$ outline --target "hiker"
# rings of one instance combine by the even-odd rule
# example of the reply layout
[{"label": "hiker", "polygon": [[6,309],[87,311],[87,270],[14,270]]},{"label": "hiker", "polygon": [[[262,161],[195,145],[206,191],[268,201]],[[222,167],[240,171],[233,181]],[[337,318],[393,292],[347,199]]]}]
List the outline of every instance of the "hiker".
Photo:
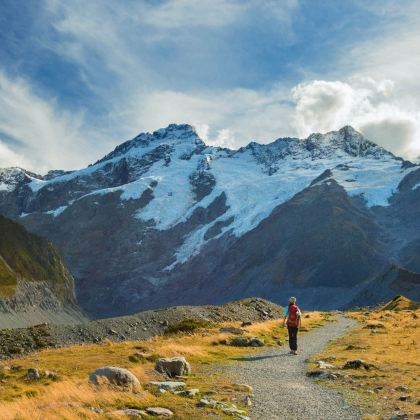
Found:
[{"label": "hiker", "polygon": [[296,297],[290,297],[288,307],[284,309],[284,314],[283,327],[287,324],[289,340],[290,354],[297,355],[297,339],[298,329],[301,325],[301,312],[299,308],[296,304]]}]

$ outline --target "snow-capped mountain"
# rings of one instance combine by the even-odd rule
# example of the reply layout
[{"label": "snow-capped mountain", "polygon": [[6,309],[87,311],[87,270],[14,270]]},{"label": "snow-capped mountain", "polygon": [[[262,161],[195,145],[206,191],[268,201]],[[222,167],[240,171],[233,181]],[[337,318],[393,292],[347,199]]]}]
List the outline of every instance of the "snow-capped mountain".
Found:
[{"label": "snow-capped mountain", "polygon": [[42,177],[18,168],[0,169],[0,212],[19,221],[31,230],[49,237],[63,253],[76,278],[79,302],[94,315],[111,315],[129,312],[143,308],[170,304],[215,302],[255,294],[281,301],[291,290],[300,289],[304,303],[311,306],[336,307],[344,305],[365,287],[365,282],[381,273],[393,262],[405,264],[412,270],[420,270],[420,225],[418,216],[420,199],[420,168],[394,155],[368,140],[350,126],[325,134],[312,134],[307,139],[283,138],[266,145],[253,142],[237,151],[205,145],[191,125],[172,125],[151,133],[143,133],[119,146],[115,150],[85,169],[71,172],[53,171]]}]

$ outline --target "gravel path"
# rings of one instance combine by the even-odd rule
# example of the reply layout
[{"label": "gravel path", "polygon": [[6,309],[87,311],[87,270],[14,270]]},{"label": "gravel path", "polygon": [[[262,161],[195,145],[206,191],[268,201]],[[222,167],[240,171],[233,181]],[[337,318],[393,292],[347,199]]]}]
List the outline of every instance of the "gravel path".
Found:
[{"label": "gravel path", "polygon": [[355,321],[340,316],[337,322],[333,322],[298,337],[299,354],[296,356],[287,354],[289,350],[286,346],[276,350],[272,350],[248,357],[234,366],[233,373],[239,383],[245,383],[253,386],[255,394],[251,411],[251,418],[267,420],[276,419],[289,420],[293,419],[306,420],[335,420],[360,419],[361,415],[358,409],[347,404],[339,392],[319,385],[306,376],[307,369],[305,359],[321,351],[328,343],[332,339],[343,334],[346,330],[354,325]]}]

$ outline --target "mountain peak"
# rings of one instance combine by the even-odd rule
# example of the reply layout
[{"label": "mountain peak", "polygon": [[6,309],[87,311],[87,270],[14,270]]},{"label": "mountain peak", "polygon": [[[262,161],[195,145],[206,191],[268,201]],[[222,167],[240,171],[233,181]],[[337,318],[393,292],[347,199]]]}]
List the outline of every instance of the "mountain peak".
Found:
[{"label": "mountain peak", "polygon": [[142,132],[132,139],[125,142],[116,147],[113,151],[95,163],[95,164],[117,157],[124,155],[135,149],[145,149],[151,147],[153,148],[166,143],[171,145],[178,144],[186,144],[195,147],[204,147],[205,143],[199,137],[194,127],[188,124],[169,124],[167,127],[158,129],[152,133],[148,132]]}]

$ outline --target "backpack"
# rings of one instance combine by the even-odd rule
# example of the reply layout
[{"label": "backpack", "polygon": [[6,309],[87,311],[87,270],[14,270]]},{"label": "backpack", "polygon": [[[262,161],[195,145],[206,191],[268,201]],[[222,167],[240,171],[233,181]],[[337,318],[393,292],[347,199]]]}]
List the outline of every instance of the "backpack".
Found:
[{"label": "backpack", "polygon": [[299,325],[299,309],[297,305],[293,304],[291,305],[289,305],[288,311],[287,326],[292,327],[298,327]]}]

